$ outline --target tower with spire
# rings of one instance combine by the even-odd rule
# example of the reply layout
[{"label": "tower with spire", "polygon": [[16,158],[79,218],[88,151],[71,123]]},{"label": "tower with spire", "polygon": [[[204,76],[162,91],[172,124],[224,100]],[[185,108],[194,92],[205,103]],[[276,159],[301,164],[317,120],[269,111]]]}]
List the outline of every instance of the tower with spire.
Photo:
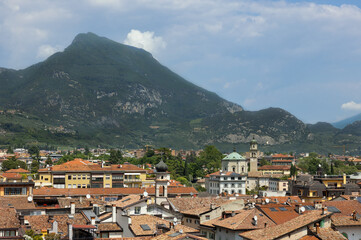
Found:
[{"label": "tower with spire", "polygon": [[167,200],[168,189],[168,183],[170,179],[170,175],[168,171],[167,173],[168,167],[164,162],[163,159],[155,166],[156,170],[155,190],[156,192],[156,203],[160,205],[161,205],[162,202]]},{"label": "tower with spire", "polygon": [[258,170],[258,144],[254,137],[250,143],[250,172],[257,172]]}]

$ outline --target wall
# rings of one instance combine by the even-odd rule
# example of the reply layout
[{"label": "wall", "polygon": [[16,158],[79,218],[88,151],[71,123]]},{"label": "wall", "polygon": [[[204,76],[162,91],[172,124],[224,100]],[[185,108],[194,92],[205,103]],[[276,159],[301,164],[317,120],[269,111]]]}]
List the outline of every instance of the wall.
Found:
[{"label": "wall", "polygon": [[[69,184],[71,184],[71,188],[79,188],[78,187],[79,183],[82,188],[84,185],[86,189],[87,185],[90,185],[90,173],[80,172],[77,173],[66,173],[65,176],[65,188],[69,188]],[[71,179],[67,179],[69,178],[69,175]],[[84,177],[85,179],[82,178]],[[75,187],[74,186],[75,183]]]},{"label": "wall", "polygon": [[356,226],[352,227],[337,227],[337,230],[341,233],[346,233],[348,237],[349,240],[357,240],[361,239],[361,226]]}]

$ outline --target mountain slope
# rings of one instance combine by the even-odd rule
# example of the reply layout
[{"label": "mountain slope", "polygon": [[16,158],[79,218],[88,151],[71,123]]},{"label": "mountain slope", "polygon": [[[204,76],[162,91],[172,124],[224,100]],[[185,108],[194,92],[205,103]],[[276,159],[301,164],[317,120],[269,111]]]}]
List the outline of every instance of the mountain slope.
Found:
[{"label": "mountain slope", "polygon": [[0,120],[0,144],[59,144],[69,146],[83,145],[133,148],[149,144],[156,146],[193,149],[202,147],[206,144],[216,144],[228,148],[234,144],[248,144],[249,140],[254,137],[262,144],[269,146],[292,146],[295,150],[306,145],[313,149],[315,136],[307,126],[291,114],[281,109],[273,108],[252,112],[243,110],[241,106],[222,99],[217,95],[195,85],[169,70],[144,50],[124,45],[91,33],[78,35],[64,51],[54,54],[44,61],[22,70],[0,69],[0,109],[2,113]]},{"label": "mountain slope", "polygon": [[333,126],[337,128],[342,129],[348,125],[349,124],[351,124],[356,121],[361,121],[361,113],[359,114],[358,114],[349,118],[347,118],[343,120],[333,123],[332,124]]}]

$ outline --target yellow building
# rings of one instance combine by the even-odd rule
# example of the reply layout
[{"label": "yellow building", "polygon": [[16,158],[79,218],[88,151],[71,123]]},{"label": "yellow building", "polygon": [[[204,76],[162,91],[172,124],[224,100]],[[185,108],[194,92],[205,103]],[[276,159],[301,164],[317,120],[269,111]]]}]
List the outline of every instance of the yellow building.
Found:
[{"label": "yellow building", "polygon": [[34,182],[30,179],[25,176],[18,173],[2,173],[0,176],[0,196],[28,196],[33,194]]},{"label": "yellow building", "polygon": [[146,179],[147,170],[143,169],[131,164],[127,163],[116,165],[106,166],[102,166],[99,164],[92,163],[88,161],[80,159],[75,159],[75,160],[43,169],[39,169],[39,180],[36,181],[36,186],[52,186],[55,188],[109,188],[132,187],[147,187],[155,183],[147,180]]}]

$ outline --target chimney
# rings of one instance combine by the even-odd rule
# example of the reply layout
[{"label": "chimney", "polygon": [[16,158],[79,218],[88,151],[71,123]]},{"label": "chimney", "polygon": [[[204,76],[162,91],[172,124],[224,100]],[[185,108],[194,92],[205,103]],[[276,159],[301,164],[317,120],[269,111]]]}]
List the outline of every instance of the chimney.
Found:
[{"label": "chimney", "polygon": [[343,184],[346,184],[346,174],[344,172],[343,177]]},{"label": "chimney", "polygon": [[116,206],[114,203],[112,206],[112,222],[115,223],[116,221],[116,215],[117,211]]},{"label": "chimney", "polygon": [[96,225],[95,216],[91,216],[91,225],[95,226]]},{"label": "chimney", "polygon": [[320,232],[320,224],[318,223],[316,223],[316,234],[318,235]]},{"label": "chimney", "polygon": [[71,215],[75,215],[75,202],[73,201],[71,201],[70,206],[71,210],[70,208],[70,213]]},{"label": "chimney", "polygon": [[51,222],[52,221],[54,216],[52,215],[47,215],[49,216],[48,221]]},{"label": "chimney", "polygon": [[20,225],[24,225],[24,216],[23,215],[19,215]]},{"label": "chimney", "polygon": [[352,213],[352,215],[353,221],[357,221],[357,212],[355,209]]},{"label": "chimney", "polygon": [[73,228],[72,224],[69,224],[68,222],[68,238],[69,240],[73,240]]},{"label": "chimney", "polygon": [[235,216],[235,212],[233,210],[231,213],[232,218],[233,217]]},{"label": "chimney", "polygon": [[264,223],[264,228],[267,228],[267,222]]},{"label": "chimney", "polygon": [[318,201],[315,201],[314,204],[314,208],[317,210],[321,210],[322,208],[322,202]]},{"label": "chimney", "polygon": [[301,214],[301,210],[302,204],[296,204],[295,207],[295,211],[299,214]]},{"label": "chimney", "polygon": [[213,203],[210,204],[210,209],[212,209],[212,210],[216,208],[216,205]]},{"label": "chimney", "polygon": [[328,214],[327,213],[327,207],[322,207],[322,215]]}]

